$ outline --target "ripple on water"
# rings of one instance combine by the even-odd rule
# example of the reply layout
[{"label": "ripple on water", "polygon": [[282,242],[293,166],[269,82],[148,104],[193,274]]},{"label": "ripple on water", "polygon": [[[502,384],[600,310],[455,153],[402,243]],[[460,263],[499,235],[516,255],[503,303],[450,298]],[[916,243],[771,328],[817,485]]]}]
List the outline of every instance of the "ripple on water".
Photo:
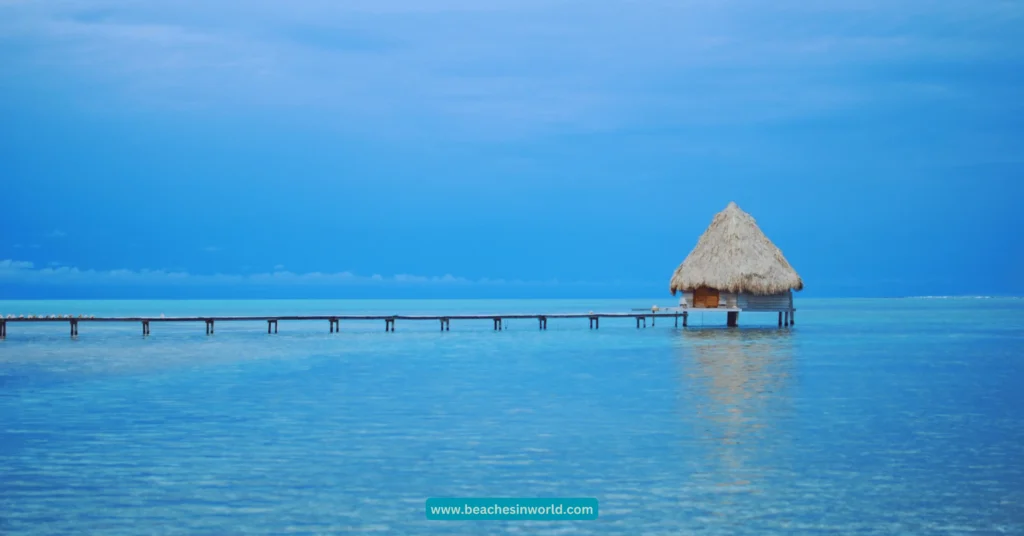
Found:
[{"label": "ripple on water", "polygon": [[[133,534],[155,532],[206,534],[308,532],[607,534],[923,533],[1024,532],[1019,506],[1024,500],[1024,418],[1020,413],[1024,375],[1024,305],[982,299],[952,323],[948,299],[917,303],[808,302],[795,329],[636,329],[626,323],[603,322],[599,333],[561,324],[544,333],[515,323],[501,333],[467,327],[442,334],[401,324],[399,333],[384,335],[378,326],[348,326],[338,335],[282,324],[289,331],[271,338],[243,327],[223,329],[213,339],[170,326],[145,340],[126,329],[91,327],[74,343],[38,332],[15,336],[0,345],[0,532]],[[592,522],[448,523],[425,521],[424,500],[436,496],[598,497],[601,519]]]}]

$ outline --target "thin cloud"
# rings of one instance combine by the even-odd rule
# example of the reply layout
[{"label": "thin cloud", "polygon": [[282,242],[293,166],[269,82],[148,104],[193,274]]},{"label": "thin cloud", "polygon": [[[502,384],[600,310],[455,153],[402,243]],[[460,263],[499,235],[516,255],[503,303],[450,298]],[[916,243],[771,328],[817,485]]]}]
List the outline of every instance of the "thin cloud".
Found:
[{"label": "thin cloud", "polygon": [[67,235],[64,231],[57,229],[54,230],[46,234],[47,239],[48,238],[62,238],[67,236]]},{"label": "thin cloud", "polygon": [[7,271],[30,270],[34,268],[34,263],[27,261],[17,261],[8,259],[6,260],[0,260],[0,275]]},{"label": "thin cloud", "polygon": [[[32,261],[0,260],[0,281],[18,284],[38,284],[55,285],[68,284],[91,285],[117,285],[134,284],[157,285],[174,284],[197,285],[308,285],[330,286],[335,285],[463,285],[500,286],[514,285],[523,286],[552,286],[561,284],[557,280],[537,281],[526,281],[485,278],[473,279],[446,274],[441,276],[427,276],[408,274],[399,274],[388,277],[377,274],[366,276],[347,271],[337,272],[315,272],[297,273],[280,270],[271,272],[250,274],[193,274],[185,271],[116,269],[112,270],[81,269],[77,267],[53,265],[37,269]],[[590,285],[595,283],[576,282],[569,285]]]},{"label": "thin cloud", "polygon": [[[0,3],[0,31],[29,53],[5,60],[28,73],[42,64],[84,79],[101,79],[114,89],[107,95],[86,97],[110,106],[128,103],[146,108],[219,110],[275,107],[312,113],[364,133],[390,137],[443,124],[446,135],[528,136],[539,133],[608,131],[645,125],[653,116],[672,126],[775,121],[857,109],[874,101],[932,98],[915,88],[888,94],[872,71],[928,62],[1001,62],[1009,69],[1020,65],[1024,53],[1017,36],[1024,6],[1013,2],[912,1],[760,2],[749,0],[687,0],[634,3],[552,2],[537,0],[477,2],[472,0],[281,3],[99,0],[86,9],[78,2]],[[955,88],[947,88],[937,98],[955,94]],[[958,32],[944,31],[955,23]]]}]

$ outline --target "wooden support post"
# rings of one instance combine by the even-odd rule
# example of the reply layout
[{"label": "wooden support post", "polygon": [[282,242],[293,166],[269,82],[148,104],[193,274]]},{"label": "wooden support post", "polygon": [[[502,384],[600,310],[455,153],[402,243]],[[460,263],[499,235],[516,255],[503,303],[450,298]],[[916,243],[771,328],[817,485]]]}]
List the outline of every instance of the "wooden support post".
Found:
[{"label": "wooden support post", "polygon": [[547,328],[547,318],[543,316],[539,316],[541,317],[538,317],[539,327],[540,330],[546,330]]},{"label": "wooden support post", "polygon": [[4,321],[0,320],[0,340],[2,340],[6,338],[6,321]]},{"label": "wooden support post", "polygon": [[793,311],[790,311],[790,320],[789,325],[791,326],[795,324],[795,310],[791,310]]},{"label": "wooden support post", "polygon": [[683,315],[683,326],[684,328],[688,326],[688,312],[684,312]]},{"label": "wooden support post", "polygon": [[70,325],[71,337],[77,337],[78,335],[78,321],[76,320],[70,320]]},{"label": "wooden support post", "polygon": [[395,318],[387,318],[385,319],[386,323],[386,326],[385,324],[386,331],[394,332],[395,327],[394,326],[395,322]]},{"label": "wooden support post", "polygon": [[778,316],[778,327],[782,327],[783,321],[783,312],[781,311],[779,311]]},{"label": "wooden support post", "polygon": [[789,324],[789,316],[790,314],[787,310],[784,314],[784,325],[788,326]]},{"label": "wooden support post", "polygon": [[644,316],[642,320],[643,320],[643,327],[646,328],[646,316]]},{"label": "wooden support post", "polygon": [[677,327],[678,329],[679,321],[679,315],[677,312],[674,317],[674,327]]},{"label": "wooden support post", "polygon": [[735,311],[727,312],[727,327],[738,327],[738,320],[739,312]]},{"label": "wooden support post", "polygon": [[150,335],[150,325],[149,321],[142,321],[142,326],[143,336],[147,336]]},{"label": "wooden support post", "polygon": [[267,333],[270,334],[271,334],[271,328],[272,322],[271,320],[267,320]]},{"label": "wooden support post", "polygon": [[636,328],[639,329],[640,327],[640,316],[636,317]]},{"label": "wooden support post", "polygon": [[212,319],[207,319],[205,320],[206,324],[206,334],[209,335],[213,335],[214,333],[214,320]]},{"label": "wooden support post", "polygon": [[652,327],[655,327],[656,315],[651,314],[652,322]]}]

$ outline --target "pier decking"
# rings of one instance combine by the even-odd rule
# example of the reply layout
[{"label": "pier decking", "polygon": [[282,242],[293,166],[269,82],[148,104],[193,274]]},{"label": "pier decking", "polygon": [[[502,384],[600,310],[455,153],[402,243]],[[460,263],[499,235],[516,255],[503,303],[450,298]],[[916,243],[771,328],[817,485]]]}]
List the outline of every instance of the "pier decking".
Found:
[{"label": "pier decking", "polygon": [[[69,323],[71,337],[78,337],[80,323],[141,323],[143,336],[151,335],[151,323],[204,323],[207,335],[213,335],[217,323],[232,322],[267,322],[267,334],[278,333],[280,321],[328,321],[330,333],[340,333],[342,321],[384,321],[386,332],[394,332],[398,321],[437,321],[441,331],[450,331],[450,321],[491,320],[494,331],[501,331],[505,328],[504,320],[537,319],[539,330],[547,330],[549,319],[588,319],[590,329],[599,329],[601,318],[635,319],[637,329],[646,328],[648,318],[653,328],[657,318],[674,319],[674,327],[688,326],[689,310],[682,309],[654,312],[603,313],[499,314],[404,315],[362,315],[358,314],[338,315],[233,316],[148,317],[144,316],[92,317],[0,318],[0,339],[7,338],[7,324],[22,323]],[[724,308],[697,310],[703,311],[739,312],[738,308]],[[793,325],[793,309],[787,313],[785,325]],[[779,325],[782,326],[782,312]]]}]

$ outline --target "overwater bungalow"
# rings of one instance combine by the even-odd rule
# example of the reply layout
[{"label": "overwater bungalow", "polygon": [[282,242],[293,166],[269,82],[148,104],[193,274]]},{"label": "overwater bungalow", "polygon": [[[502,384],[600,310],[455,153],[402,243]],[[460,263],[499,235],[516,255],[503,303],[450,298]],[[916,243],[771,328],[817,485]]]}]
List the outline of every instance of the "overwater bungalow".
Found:
[{"label": "overwater bungalow", "polygon": [[733,201],[726,208],[715,216],[695,247],[675,271],[670,280],[670,289],[673,295],[681,291],[680,307],[692,310],[717,310],[727,312],[727,325],[736,327],[740,311],[761,312],[778,312],[780,325],[793,325],[793,290],[802,290],[804,282],[778,249],[761,230],[752,216],[740,209]]}]

